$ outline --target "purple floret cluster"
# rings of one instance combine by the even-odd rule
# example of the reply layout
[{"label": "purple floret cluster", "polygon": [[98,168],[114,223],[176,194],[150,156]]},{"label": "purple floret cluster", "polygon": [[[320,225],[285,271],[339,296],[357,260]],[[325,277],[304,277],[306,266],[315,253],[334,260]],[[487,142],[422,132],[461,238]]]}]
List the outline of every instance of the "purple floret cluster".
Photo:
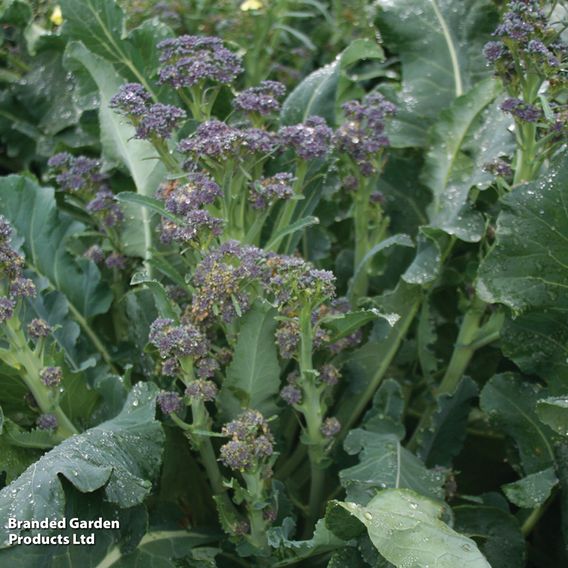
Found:
[{"label": "purple floret cluster", "polygon": [[87,203],[86,210],[99,220],[102,226],[107,227],[113,227],[124,221],[124,215],[120,207],[116,201],[114,194],[107,188],[103,188],[98,191],[93,199]]},{"label": "purple floret cluster", "polygon": [[500,106],[501,110],[510,114],[522,122],[534,123],[539,121],[542,117],[541,111],[535,106],[517,98],[507,98]]},{"label": "purple floret cluster", "polygon": [[174,183],[161,187],[157,193],[157,197],[163,200],[166,210],[181,217],[191,211],[202,207],[214,203],[216,199],[222,196],[222,192],[218,184],[205,174],[199,173],[188,174],[186,183],[179,185]]},{"label": "purple floret cluster", "polygon": [[150,327],[149,340],[159,351],[162,358],[171,357],[192,357],[197,358],[204,357],[210,348],[207,339],[197,327],[190,323],[185,323],[178,325],[171,319],[163,318],[159,318],[154,321]]},{"label": "purple floret cluster", "polygon": [[194,319],[198,321],[209,321],[218,316],[224,321],[228,323],[249,309],[250,303],[246,288],[252,281],[261,278],[263,274],[261,262],[265,253],[255,247],[242,245],[236,241],[227,241],[207,255],[197,267],[194,275],[193,282],[196,288],[192,301],[191,312]]},{"label": "purple floret cluster", "polygon": [[137,83],[128,83],[121,86],[118,92],[111,98],[109,106],[114,110],[126,116],[141,118],[146,112],[148,107],[152,101],[151,96],[141,84]]},{"label": "purple floret cluster", "polygon": [[36,423],[37,427],[42,430],[55,431],[58,427],[58,421],[56,416],[52,414],[47,413],[41,415],[37,418]]},{"label": "purple floret cluster", "polygon": [[355,100],[346,102],[342,107],[345,114],[345,121],[338,129],[335,134],[335,145],[338,151],[346,153],[355,163],[364,176],[372,175],[377,169],[377,159],[380,151],[389,145],[389,140],[385,133],[386,120],[394,115],[396,111],[396,106],[379,93],[373,93],[364,98],[362,102]]},{"label": "purple floret cluster", "polygon": [[62,379],[63,375],[62,369],[59,367],[46,367],[40,371],[40,379],[43,384],[48,387],[55,387],[59,385]]},{"label": "purple floret cluster", "polygon": [[265,209],[278,200],[283,200],[291,198],[294,193],[293,188],[294,176],[289,173],[281,172],[269,177],[265,177],[250,183],[249,201],[254,209]]},{"label": "purple floret cluster", "polygon": [[245,90],[238,94],[233,100],[233,104],[236,109],[251,113],[257,113],[261,115],[266,115],[280,111],[280,104],[278,100],[284,96],[286,92],[286,88],[281,82],[267,80],[261,82],[258,86],[252,87]]},{"label": "purple floret cluster", "polygon": [[338,419],[334,417],[327,417],[323,422],[320,429],[321,433],[327,438],[331,438],[335,436],[339,433],[341,429],[341,425]]},{"label": "purple floret cluster", "polygon": [[178,148],[180,152],[189,156],[189,160],[185,164],[186,169],[192,169],[197,164],[205,159],[221,162],[249,154],[268,154],[274,152],[278,146],[278,139],[276,135],[260,128],[239,129],[216,119],[212,119],[200,124],[195,132],[189,137],[180,142]]},{"label": "purple floret cluster", "polygon": [[167,415],[173,414],[181,411],[183,407],[183,403],[181,398],[176,392],[163,391],[156,396],[156,401],[162,412]]},{"label": "purple floret cluster", "polygon": [[328,126],[323,118],[318,116],[311,116],[303,123],[290,126],[284,127],[279,131],[279,137],[282,145],[293,149],[298,156],[304,160],[310,160],[324,157],[330,151],[333,133],[332,129]]},{"label": "purple floret cluster", "polygon": [[23,272],[24,260],[22,256],[12,249],[10,245],[12,234],[12,228],[7,219],[0,215],[0,277],[6,278],[4,285],[8,290],[8,295],[0,298],[0,324],[5,322],[13,317],[16,308],[17,302],[20,298],[30,298],[35,296],[37,292],[34,282],[30,279],[23,276]]},{"label": "purple floret cluster", "polygon": [[160,57],[159,81],[163,84],[168,84],[177,89],[196,86],[209,82],[224,84],[230,84],[243,71],[240,58],[224,46],[222,40],[216,37],[184,35],[176,38],[167,39],[159,43]]},{"label": "purple floret cluster", "polygon": [[194,380],[186,387],[185,394],[186,397],[200,400],[207,402],[215,400],[218,393],[217,385],[213,381],[202,379]]},{"label": "purple floret cluster", "polygon": [[23,277],[16,277],[10,284],[10,296],[13,298],[26,298],[35,297],[37,293],[36,287],[34,283],[31,279]]},{"label": "purple floret cluster", "polygon": [[520,66],[526,70],[542,67],[541,71],[550,78],[560,72],[561,60],[566,57],[566,46],[561,40],[557,39],[555,31],[548,25],[546,16],[541,7],[541,3],[536,0],[528,0],[524,1],[512,0],[507,4],[507,11],[504,15],[501,23],[496,29],[494,34],[498,39],[487,43],[484,48],[484,54],[488,62],[495,65],[498,73],[508,82],[516,71],[516,66]]},{"label": "purple floret cluster", "polygon": [[334,275],[328,271],[314,269],[312,265],[298,258],[268,253],[253,246],[242,245],[236,241],[227,241],[207,255],[197,267],[193,279],[195,290],[192,301],[191,314],[195,321],[206,321],[218,316],[227,323],[249,310],[250,300],[247,288],[256,283],[281,311],[296,309],[307,303],[314,306],[334,296]]},{"label": "purple floret cluster", "polygon": [[34,340],[38,340],[42,338],[48,337],[52,330],[51,326],[44,320],[39,318],[35,318],[29,323],[27,327],[27,333],[30,338]]},{"label": "purple floret cluster", "polygon": [[106,187],[107,175],[101,172],[101,165],[100,161],[83,156],[73,156],[66,152],[55,154],[55,155],[48,160],[48,166],[50,170],[50,174],[55,180],[63,192],[89,194],[96,192],[100,187]]},{"label": "purple floret cluster", "polygon": [[261,413],[255,410],[246,410],[243,414],[223,427],[222,434],[232,439],[220,448],[220,461],[228,468],[242,472],[256,470],[268,458],[274,453],[274,439],[270,431],[268,423]]},{"label": "purple floret cluster", "polygon": [[111,98],[109,106],[118,113],[128,118],[135,127],[135,138],[143,140],[166,140],[170,138],[174,130],[181,125],[187,116],[184,110],[172,105],[160,103],[152,103],[152,98],[142,85],[135,83],[128,83],[121,86],[117,94]]},{"label": "purple floret cluster", "polygon": [[214,203],[216,199],[222,196],[222,192],[218,185],[206,175],[199,173],[193,173],[188,175],[186,184],[167,183],[158,190],[157,196],[164,201],[165,208],[173,214],[179,217],[179,221],[175,221],[170,218],[162,217],[161,230],[161,240],[165,243],[175,242],[190,243],[197,243],[211,235],[216,236],[220,235],[224,224],[222,219],[214,217],[205,207]]}]

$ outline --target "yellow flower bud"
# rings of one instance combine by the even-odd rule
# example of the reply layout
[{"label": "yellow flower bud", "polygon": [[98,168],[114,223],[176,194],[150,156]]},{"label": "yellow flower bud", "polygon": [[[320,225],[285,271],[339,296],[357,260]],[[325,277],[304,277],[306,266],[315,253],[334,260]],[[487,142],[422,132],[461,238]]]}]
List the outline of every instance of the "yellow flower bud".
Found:
[{"label": "yellow flower bud", "polygon": [[241,4],[240,9],[242,11],[250,11],[259,10],[263,8],[264,6],[261,0],[246,0]]},{"label": "yellow flower bud", "polygon": [[63,17],[61,8],[58,4],[54,9],[50,17],[50,20],[54,25],[59,26],[63,23]]}]

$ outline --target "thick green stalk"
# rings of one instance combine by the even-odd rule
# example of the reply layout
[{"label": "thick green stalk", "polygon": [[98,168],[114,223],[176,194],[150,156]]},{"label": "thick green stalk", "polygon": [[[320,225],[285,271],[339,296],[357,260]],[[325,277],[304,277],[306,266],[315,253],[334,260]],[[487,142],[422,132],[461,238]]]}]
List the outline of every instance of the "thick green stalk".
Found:
[{"label": "thick green stalk", "polygon": [[323,420],[323,412],[320,391],[317,385],[312,359],[313,343],[313,332],[311,319],[312,309],[310,305],[303,307],[300,317],[300,371],[304,397],[300,408],[305,420],[306,426],[305,436],[310,464],[311,476],[310,496],[306,529],[309,531],[319,516],[323,494],[323,485],[324,469],[323,462],[326,441],[321,432],[321,428]]},{"label": "thick green stalk", "polygon": [[454,392],[460,381],[475,352],[474,341],[481,326],[481,320],[485,312],[486,304],[476,297],[475,297],[469,309],[464,316],[458,335],[452,356],[445,374],[437,390],[437,394],[446,394]]},{"label": "thick green stalk", "polygon": [[[475,296],[470,307],[464,316],[449,364],[442,380],[436,391],[436,395],[450,394],[455,391],[469,364],[476,350],[487,343],[480,343],[475,341],[481,326],[481,322],[487,305]],[[432,404],[423,414],[407,446],[411,450],[415,450],[418,444],[420,434],[429,424],[436,407]]]},{"label": "thick green stalk", "polygon": [[268,551],[268,543],[266,531],[267,523],[263,515],[263,510],[258,505],[266,501],[264,488],[265,483],[260,477],[260,471],[250,473],[243,472],[243,478],[245,481],[250,498],[247,502],[247,510],[250,526],[250,535],[248,539],[251,544],[258,549],[264,551]]}]

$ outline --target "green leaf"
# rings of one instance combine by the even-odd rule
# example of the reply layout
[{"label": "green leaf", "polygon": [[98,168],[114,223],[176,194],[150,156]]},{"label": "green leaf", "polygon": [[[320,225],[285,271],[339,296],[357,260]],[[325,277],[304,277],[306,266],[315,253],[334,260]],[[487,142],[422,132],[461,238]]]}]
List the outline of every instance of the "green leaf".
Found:
[{"label": "green leaf", "polygon": [[478,295],[488,303],[505,303],[518,318],[506,321],[503,333],[505,353],[510,357],[527,373],[537,373],[555,386],[558,393],[565,394],[568,377],[568,326],[566,322],[566,312],[568,308],[568,247],[568,156],[564,154],[551,163],[549,170],[535,181],[517,187],[503,199],[503,209],[498,218],[495,245],[480,266],[477,285]]},{"label": "green leaf", "polygon": [[[146,141],[134,139],[134,128],[125,123],[123,118],[109,108],[110,99],[126,81],[118,75],[111,64],[90,52],[81,43],[73,42],[66,47],[66,58],[83,66],[97,84],[100,95],[99,115],[103,153],[107,166],[124,166],[133,180],[138,194],[152,198],[158,186],[165,177],[165,169],[151,144]],[[125,225],[121,239],[125,254],[139,256],[147,260],[151,259],[153,229],[148,209],[135,204],[125,208]]]},{"label": "green leaf", "polygon": [[24,240],[23,249],[27,265],[41,277],[46,278],[51,289],[58,290],[65,295],[74,316],[80,315],[87,318],[106,312],[110,305],[112,297],[109,289],[100,282],[100,274],[95,264],[87,261],[75,262],[66,250],[66,240],[83,231],[83,226],[58,213],[53,189],[40,187],[28,178],[14,175],[0,179],[0,213],[7,217],[17,232]]},{"label": "green leaf", "polygon": [[163,204],[160,200],[133,192],[122,192],[116,195],[116,199],[120,202],[138,205],[147,208],[153,212],[179,223],[185,222],[179,217],[166,210]]},{"label": "green leaf", "polygon": [[550,427],[563,436],[568,436],[568,397],[552,397],[537,401],[536,413],[542,422]]},{"label": "green leaf", "polygon": [[443,486],[446,477],[444,473],[440,471],[428,470],[416,456],[402,446],[396,436],[357,429],[350,432],[345,441],[344,448],[347,453],[352,455],[359,454],[359,464],[342,470],[339,475],[342,486],[346,489],[347,499],[356,503],[365,504],[379,491],[386,488],[405,488],[412,489],[423,495],[435,498],[443,498]]},{"label": "green leaf", "polygon": [[158,472],[164,436],[159,422],[154,419],[156,388],[149,383],[139,383],[131,391],[123,411],[115,418],[83,433],[69,438],[41,458],[16,480],[0,492],[0,542],[5,543],[8,537],[6,526],[8,517],[16,517],[21,520],[52,518],[61,518],[64,511],[64,491],[58,475],[62,475],[81,492],[91,492],[103,487],[106,499],[122,508],[131,507],[142,502],[151,491],[152,481]]},{"label": "green leaf", "polygon": [[[269,537],[271,546],[285,551],[286,555],[292,558],[297,562],[302,559],[306,559],[313,556],[335,550],[345,546],[345,541],[334,534],[327,526],[322,518],[316,524],[312,538],[308,540],[289,540],[285,531],[280,528],[270,530],[271,533]],[[277,568],[290,564],[289,558],[280,562],[274,562],[270,568]]]},{"label": "green leaf", "polygon": [[489,40],[497,24],[497,11],[489,0],[473,0],[466,2],[459,0],[379,0],[378,25],[389,51],[399,54],[402,66],[402,91],[399,104],[400,110],[389,135],[394,146],[425,146],[427,141],[427,130],[442,110],[450,105],[454,99],[468,92],[479,80],[491,74],[482,52],[485,42]]},{"label": "green leaf", "polygon": [[177,313],[173,310],[172,304],[162,283],[149,277],[145,272],[137,272],[132,277],[130,284],[133,286],[140,285],[144,285],[152,292],[156,305],[161,316],[167,318],[177,321],[178,317]]},{"label": "green leaf", "polygon": [[454,508],[454,529],[476,541],[480,550],[488,560],[492,568],[508,568],[525,566],[526,546],[519,523],[510,513],[489,505],[461,505]]},{"label": "green leaf", "polygon": [[359,520],[367,529],[372,542],[384,558],[399,568],[423,568],[427,566],[435,568],[455,568],[459,566],[466,568],[491,568],[473,540],[456,532],[439,519],[443,511],[442,505],[407,489],[387,489],[382,491],[365,507],[351,503],[339,503],[345,509]]},{"label": "green leaf", "polygon": [[279,244],[283,237],[294,234],[298,231],[317,224],[320,222],[318,218],[313,216],[307,216],[299,219],[275,233],[266,244],[264,247],[267,250],[277,250]]},{"label": "green leaf", "polygon": [[453,458],[459,454],[465,441],[468,417],[474,401],[479,392],[476,383],[468,377],[464,377],[452,394],[443,394],[437,397],[437,405],[430,422],[418,434],[418,447],[417,454],[429,467],[438,466],[450,466]]},{"label": "green leaf", "polygon": [[360,310],[333,316],[325,316],[320,320],[320,324],[325,328],[331,332],[329,342],[333,343],[352,334],[363,326],[381,316],[380,312],[376,310]]},{"label": "green leaf", "polygon": [[248,313],[243,317],[232,361],[227,370],[226,378],[221,389],[219,397],[219,402],[223,412],[227,419],[232,419],[244,409],[253,408],[268,416],[276,411],[276,398],[280,384],[280,372],[274,336],[276,326],[275,311],[265,304],[256,303]]},{"label": "green leaf", "polygon": [[129,554],[124,554],[119,546],[112,547],[106,555],[100,559],[98,566],[121,568],[137,568],[143,566],[151,566],[157,568],[175,568],[179,564],[174,561],[191,555],[195,548],[214,540],[211,535],[181,530],[153,530],[145,534],[134,551]]},{"label": "green leaf", "polygon": [[58,443],[52,432],[46,430],[36,429],[29,431],[23,429],[13,422],[7,419],[5,431],[3,437],[7,443],[19,448],[32,449],[51,449]]},{"label": "green leaf", "polygon": [[505,322],[501,331],[500,342],[503,353],[514,362],[525,374],[536,374],[548,382],[551,387],[555,392],[568,394],[568,324],[564,311],[546,308],[542,311],[531,311],[515,317],[506,317]]},{"label": "green leaf", "polygon": [[405,407],[405,402],[400,384],[393,379],[387,379],[379,387],[373,398],[372,407],[368,410],[363,419],[362,424],[365,430],[381,434],[392,434],[399,440],[403,439],[405,435],[405,428],[403,423],[403,419]]},{"label": "green leaf", "polygon": [[300,123],[310,116],[317,115],[326,119],[329,124],[335,124],[338,107],[342,100],[346,87],[350,82],[345,75],[348,67],[362,60],[371,59],[384,59],[383,50],[374,42],[364,39],[356,39],[333,62],[313,72],[300,83],[289,95],[282,106],[281,123],[285,125]]},{"label": "green leaf", "polygon": [[508,141],[513,138],[507,129],[508,120],[496,105],[490,106],[501,89],[498,83],[493,79],[488,79],[475,86],[471,91],[455,100],[449,108],[441,113],[439,120],[433,126],[429,140],[430,148],[427,154],[422,174],[422,180],[432,192],[433,200],[428,209],[430,225],[468,242],[478,242],[484,233],[484,220],[480,213],[474,210],[469,198],[471,187],[485,188],[493,178],[488,174],[483,172],[482,166],[508,149]]},{"label": "green leaf", "polygon": [[359,264],[355,269],[352,282],[356,280],[361,271],[365,270],[368,264],[377,254],[386,250],[393,246],[400,246],[413,248],[414,244],[409,236],[405,234],[398,234],[388,238],[373,246],[365,255]]},{"label": "green leaf", "polygon": [[558,437],[549,427],[541,423],[536,414],[536,405],[538,400],[547,397],[547,391],[538,385],[522,381],[519,376],[509,373],[504,373],[493,377],[483,388],[480,398],[480,405],[483,411],[487,413],[498,427],[515,441],[520,455],[523,470],[527,475],[541,471],[551,466],[554,461],[554,455],[553,446]]},{"label": "green leaf", "polygon": [[2,457],[0,464],[0,475],[3,471],[6,475],[6,483],[9,484],[15,479],[34,462],[40,457],[40,453],[31,449],[18,447],[11,444],[5,435],[0,435],[0,454]]},{"label": "green leaf", "polygon": [[7,217],[20,237],[24,239],[22,250],[26,258],[26,264],[40,277],[44,279],[49,289],[58,291],[65,295],[71,315],[79,324],[106,361],[110,363],[110,355],[88,321],[91,317],[107,312],[112,301],[112,294],[108,286],[102,283],[99,270],[93,262],[86,259],[74,260],[66,249],[68,239],[83,231],[84,226],[63,215],[58,212],[53,189],[40,187],[29,178],[14,175],[0,179],[0,213]]},{"label": "green leaf", "polygon": [[531,474],[516,482],[507,484],[502,486],[503,491],[509,500],[518,507],[530,509],[537,507],[544,503],[550,496],[554,487],[558,484],[558,479],[555,474],[554,469],[551,467],[542,471]]},{"label": "green leaf", "polygon": [[75,40],[81,41],[90,52],[110,62],[121,75],[142,84],[151,92],[153,88],[149,79],[153,78],[159,59],[156,46],[161,40],[171,36],[172,32],[169,28],[155,20],[150,20],[134,30],[126,38],[124,14],[118,3],[112,0],[62,0],[60,4],[63,12],[64,22],[62,33],[69,43]]},{"label": "green leaf", "polygon": [[498,219],[495,246],[480,267],[477,288],[478,293],[483,300],[492,303],[502,303],[518,313],[530,310],[549,310],[564,317],[568,306],[568,221],[568,156],[564,152],[550,167],[548,171],[535,181],[517,187],[503,199],[504,208]]},{"label": "green leaf", "polygon": [[420,227],[417,239],[417,249],[415,258],[402,276],[403,280],[410,284],[426,285],[434,281],[440,274],[442,263],[442,251],[446,245],[447,237],[442,231],[426,226]]},{"label": "green leaf", "polygon": [[350,428],[363,412],[366,406],[366,401],[370,401],[390,365],[418,310],[422,298],[420,287],[400,282],[396,289],[376,299],[375,305],[384,316],[376,321],[367,343],[349,355],[344,370],[347,387],[342,394],[336,414],[341,423],[346,429]]}]

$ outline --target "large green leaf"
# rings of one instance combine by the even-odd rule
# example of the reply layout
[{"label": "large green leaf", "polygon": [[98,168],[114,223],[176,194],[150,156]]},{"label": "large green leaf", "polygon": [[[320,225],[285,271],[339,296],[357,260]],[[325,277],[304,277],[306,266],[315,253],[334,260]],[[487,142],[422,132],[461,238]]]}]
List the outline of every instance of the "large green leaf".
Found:
[{"label": "large green leaf", "polygon": [[526,373],[537,373],[551,383],[551,387],[560,394],[565,394],[568,377],[568,326],[565,318],[568,308],[568,191],[568,157],[565,153],[551,164],[549,170],[535,181],[517,187],[503,199],[504,208],[498,219],[495,246],[480,267],[477,287],[478,295],[487,302],[506,304],[517,317],[507,322],[504,328],[504,350]]},{"label": "large green leaf", "polygon": [[497,221],[496,245],[480,267],[477,289],[479,294],[486,302],[505,304],[515,312],[524,312],[528,310],[550,310],[564,316],[568,309],[568,202],[568,154],[563,153],[538,180],[517,187],[503,199],[504,208]]},{"label": "large green leaf", "polygon": [[292,540],[288,539],[290,530],[294,528],[293,522],[289,518],[284,521],[283,526],[270,531],[269,539],[271,544],[274,548],[279,548],[282,554],[286,559],[279,562],[274,562],[271,568],[278,568],[309,557],[335,550],[345,546],[345,541],[335,535],[326,525],[323,520],[317,521],[312,538],[308,540]]},{"label": "large green leaf", "polygon": [[222,409],[227,418],[232,419],[245,408],[253,408],[262,412],[268,416],[275,412],[276,408],[275,402],[279,387],[280,368],[277,355],[274,334],[276,326],[275,313],[270,307],[257,302],[243,318],[232,362],[228,368],[226,377],[221,390],[219,401]]},{"label": "large green leaf", "polygon": [[425,146],[427,141],[427,130],[441,110],[449,106],[455,98],[464,94],[482,78],[490,74],[482,53],[482,47],[496,27],[497,13],[490,0],[471,0],[467,2],[460,0],[379,0],[380,11],[378,21],[379,27],[388,48],[399,55],[402,65],[402,91],[400,95],[400,111],[392,126],[390,137],[394,146]]},{"label": "large green leaf", "polygon": [[525,374],[537,374],[549,383],[552,394],[568,394],[568,321],[564,311],[546,308],[545,310],[530,311],[514,317],[507,317],[501,331],[501,347],[504,354],[513,361]]},{"label": "large green leaf", "polygon": [[434,498],[443,498],[443,487],[446,475],[440,471],[428,470],[416,456],[402,446],[399,439],[395,436],[390,434],[380,434],[361,429],[357,429],[350,432],[344,443],[345,450],[350,454],[359,454],[359,464],[343,470],[339,473],[341,484],[346,490],[348,500],[365,505],[379,490],[386,488],[405,488],[412,489],[423,495]]},{"label": "large green leaf", "polygon": [[350,81],[345,74],[349,67],[362,60],[373,59],[383,59],[384,55],[380,46],[370,40],[362,39],[356,39],[333,62],[313,72],[307,77],[290,93],[282,107],[281,120],[282,124],[293,124],[302,122],[310,116],[315,115],[321,116],[327,120],[329,124],[334,125],[337,119],[338,107],[343,100]]},{"label": "large green leaf", "polygon": [[485,386],[481,392],[480,401],[481,407],[491,418],[497,426],[514,440],[518,449],[525,474],[535,473],[550,467],[554,462],[554,455],[553,446],[558,437],[550,428],[541,422],[536,414],[536,405],[539,400],[547,397],[547,391],[536,384],[525,382],[518,376],[511,373],[504,373],[493,377]]},{"label": "large green leaf", "polygon": [[509,513],[496,507],[488,505],[461,505],[454,508],[454,529],[476,541],[481,551],[489,562],[492,568],[508,568],[525,566],[525,550],[526,546],[519,523],[516,518]]},{"label": "large green leaf", "polygon": [[551,494],[552,490],[558,483],[558,479],[555,474],[554,469],[551,467],[542,471],[531,474],[518,481],[502,486],[503,491],[509,500],[518,507],[531,509],[539,506],[546,501]]},{"label": "large green leaf", "polygon": [[146,533],[134,551],[128,554],[123,553],[120,546],[113,547],[108,552],[93,568],[97,566],[103,566],[109,568],[136,568],[144,566],[150,566],[158,568],[174,568],[179,565],[175,560],[187,557],[194,559],[195,548],[213,540],[210,535],[180,530],[154,530]]},{"label": "large green leaf", "polygon": [[382,491],[365,507],[350,502],[339,504],[354,516],[366,527],[372,542],[384,558],[399,568],[455,568],[459,566],[466,568],[491,568],[473,540],[456,532],[440,519],[443,511],[442,505],[407,489],[387,489]]},{"label": "large green leaf", "polygon": [[546,424],[560,434],[564,436],[568,436],[568,397],[564,396],[562,397],[552,397],[539,400],[536,407],[536,413],[542,422]]},{"label": "large green leaf", "polygon": [[112,301],[111,290],[103,283],[97,266],[87,259],[74,260],[66,250],[67,240],[82,231],[84,226],[61,214],[57,210],[53,189],[40,187],[30,179],[22,176],[10,176],[0,179],[0,213],[6,216],[14,227],[19,237],[25,239],[22,248],[25,255],[27,266],[43,279],[49,289],[58,291],[65,295],[71,315],[79,324],[106,361],[110,363],[110,355],[88,321],[92,317],[106,312]]},{"label": "large green leaf", "polygon": [[15,479],[37,459],[41,454],[37,451],[32,451],[28,448],[23,448],[10,444],[6,436],[0,435],[0,455],[2,456],[0,464],[0,475],[3,471],[6,475],[6,483],[10,483]]},{"label": "large green leaf", "polygon": [[17,232],[24,240],[23,249],[27,265],[41,277],[46,278],[50,287],[65,294],[73,314],[88,318],[106,312],[112,299],[110,290],[100,282],[100,275],[95,263],[83,260],[79,263],[75,262],[66,250],[66,240],[82,231],[84,227],[71,219],[58,213],[53,189],[41,187],[28,178],[14,175],[0,179],[0,213],[7,217]]},{"label": "large green leaf", "polygon": [[[149,141],[135,140],[133,127],[125,123],[123,118],[109,108],[110,99],[126,81],[119,76],[110,63],[90,52],[81,43],[73,42],[67,46],[66,55],[68,60],[77,62],[86,69],[98,86],[100,97],[99,115],[103,156],[108,166],[120,166],[126,168],[133,180],[138,194],[152,198],[159,184],[165,177],[165,168],[157,158],[157,154]],[[122,234],[122,244],[126,253],[149,260],[152,255],[152,236],[153,230],[150,211],[138,205],[125,206],[125,228]]]},{"label": "large green leaf", "polygon": [[344,369],[344,374],[348,380],[347,386],[338,403],[336,414],[346,429],[350,428],[363,413],[367,404],[371,399],[390,365],[404,337],[418,310],[422,297],[420,287],[400,282],[397,288],[376,299],[375,304],[383,316],[375,324],[366,344],[352,353],[349,357]]},{"label": "large green leaf", "polygon": [[495,104],[491,105],[500,90],[498,83],[493,78],[478,83],[471,91],[455,100],[449,108],[443,111],[431,131],[430,144],[422,173],[422,180],[433,193],[433,200],[428,209],[429,220],[431,225],[468,242],[476,242],[482,237],[484,230],[484,221],[481,215],[473,209],[469,196],[472,187],[482,189],[488,186],[492,179],[491,175],[483,171],[483,166],[511,148],[512,135],[507,128],[509,120],[498,108]]},{"label": "large green leaf", "polygon": [[450,394],[443,394],[438,397],[436,409],[432,415],[429,423],[420,430],[417,437],[418,443],[418,456],[429,466],[450,466],[452,460],[461,450],[465,440],[468,417],[474,400],[478,394],[478,388],[475,382],[468,377],[464,377],[460,382],[454,392]]},{"label": "large green leaf", "polygon": [[152,81],[158,65],[158,56],[156,45],[163,39],[172,35],[171,29],[155,20],[149,20],[126,36],[124,14],[118,3],[113,0],[62,0],[61,5],[65,24],[62,32],[68,41],[80,40],[90,52],[105,59],[113,65],[120,75],[145,85],[148,89],[152,91]]},{"label": "large green leaf", "polygon": [[62,475],[81,492],[91,492],[103,487],[106,499],[122,508],[131,507],[142,502],[151,490],[152,481],[158,472],[164,436],[159,422],[154,419],[156,388],[148,383],[140,383],[133,388],[121,413],[115,418],[83,433],[70,438],[43,456],[15,481],[0,492],[0,542],[5,543],[10,531],[5,528],[9,517],[25,520],[62,518],[65,502],[63,487],[57,475]]}]

